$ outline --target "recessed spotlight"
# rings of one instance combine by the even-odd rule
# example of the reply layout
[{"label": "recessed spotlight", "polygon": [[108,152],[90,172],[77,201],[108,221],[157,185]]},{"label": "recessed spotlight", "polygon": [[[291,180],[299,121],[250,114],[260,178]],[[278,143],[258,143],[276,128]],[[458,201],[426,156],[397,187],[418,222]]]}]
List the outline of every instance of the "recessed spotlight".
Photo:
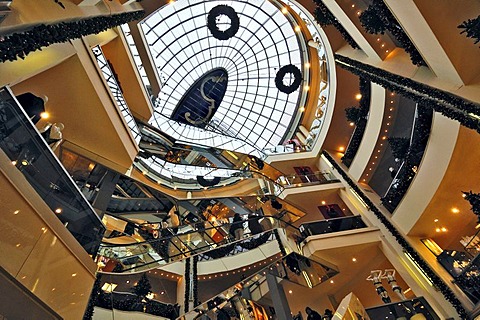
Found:
[{"label": "recessed spotlight", "polygon": [[452,213],[458,213],[461,211],[459,209],[454,207],[454,208],[451,209]]},{"label": "recessed spotlight", "polygon": [[288,13],[288,9],[285,7],[283,7],[281,11],[282,11],[283,14],[287,14]]},{"label": "recessed spotlight", "polygon": [[334,282],[334,280],[330,280],[330,283],[333,284]]},{"label": "recessed spotlight", "polygon": [[358,100],[360,100],[362,97],[363,96],[359,93],[355,95],[355,99]]},{"label": "recessed spotlight", "polygon": [[61,208],[57,208],[56,210],[55,208],[55,213],[59,214],[62,213],[62,209]]},{"label": "recessed spotlight", "polygon": [[42,112],[40,115],[41,118],[44,119],[48,119],[49,117],[49,113],[47,112]]},{"label": "recessed spotlight", "polygon": [[297,26],[293,29],[297,32],[300,32],[301,30],[300,26]]},{"label": "recessed spotlight", "polygon": [[339,146],[339,151],[343,152],[345,149],[345,147],[341,146],[340,148]]},{"label": "recessed spotlight", "polygon": [[353,262],[356,262],[357,260],[354,256],[352,259]]},{"label": "recessed spotlight", "polygon": [[443,227],[441,229],[442,232],[447,232],[448,231],[447,228]]},{"label": "recessed spotlight", "polygon": [[435,223],[439,221],[439,219],[434,219],[434,221]]},{"label": "recessed spotlight", "polygon": [[442,230],[440,228],[436,228],[435,230],[436,232],[440,232]]},{"label": "recessed spotlight", "polygon": [[291,294],[294,292],[291,290],[288,291],[290,295]]},{"label": "recessed spotlight", "polygon": [[354,126],[356,124],[354,122],[350,122],[349,124],[350,126]]},{"label": "recessed spotlight", "polygon": [[321,204],[324,205],[327,203],[325,201],[321,201]]}]

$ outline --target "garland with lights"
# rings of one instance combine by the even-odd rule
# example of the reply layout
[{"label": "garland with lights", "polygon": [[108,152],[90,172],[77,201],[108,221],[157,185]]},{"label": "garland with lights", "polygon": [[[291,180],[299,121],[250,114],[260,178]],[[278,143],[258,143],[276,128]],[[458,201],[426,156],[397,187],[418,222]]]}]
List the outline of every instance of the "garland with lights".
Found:
[{"label": "garland with lights", "polygon": [[399,75],[394,74],[376,67],[336,54],[335,60],[339,66],[359,76],[364,77],[370,81],[376,83],[393,92],[398,93],[409,99],[423,105],[427,105],[435,111],[449,118],[459,122],[466,127],[475,130],[480,134],[480,117],[480,104],[475,103],[445,91],[435,88],[429,86]]},{"label": "garland with lights", "polygon": [[197,256],[193,256],[193,275],[192,273],[193,279],[193,293],[194,307],[198,306],[200,304],[198,298],[198,256],[196,255]]},{"label": "garland with lights", "polygon": [[[227,40],[234,36],[238,32],[239,28],[239,18],[237,14],[233,8],[227,5],[218,5],[212,8],[208,14],[207,21],[207,26],[213,37],[219,40]],[[222,15],[227,16],[230,20],[230,27],[222,32],[217,25],[217,18]]]},{"label": "garland with lights", "polygon": [[403,198],[411,184],[423,157],[428,141],[430,134],[433,117],[432,109],[427,106],[421,105],[419,104],[417,108],[417,117],[413,130],[412,138],[411,142],[407,139],[407,147],[403,163],[400,170],[396,176],[396,179],[386,195],[381,200],[383,205],[391,212],[393,212]]},{"label": "garland with lights", "polygon": [[101,292],[98,296],[95,306],[106,309],[113,310],[113,309],[125,311],[141,312],[170,319],[176,319],[178,315],[178,305],[167,304],[154,300],[146,299],[146,302],[140,302],[137,297],[124,294],[116,293],[117,292],[109,293]]},{"label": "garland with lights", "polygon": [[52,44],[66,42],[69,40],[78,38],[92,34],[97,34],[108,29],[142,18],[146,12],[142,11],[129,12],[107,16],[100,16],[74,21],[64,22],[48,25],[43,24],[35,26],[28,30],[18,33],[17,32],[9,35],[5,35],[0,41],[0,62],[13,61],[19,58],[23,59],[30,53]]},{"label": "garland with lights", "polygon": [[387,140],[391,150],[394,157],[394,158],[402,160],[405,159],[409,150],[410,144],[410,139],[406,137],[388,137]]},{"label": "garland with lights", "polygon": [[279,247],[280,253],[281,251],[282,257],[288,256],[284,246],[282,242],[279,234],[277,229],[276,228],[273,232],[277,241]]},{"label": "garland with lights", "polygon": [[419,66],[425,66],[426,64],[419,52],[389,9],[386,5],[383,0],[373,0],[366,10],[360,14],[359,18],[362,25],[367,32],[373,34],[384,34],[387,30],[393,36],[404,50],[408,53],[413,64]]},{"label": "garland with lights", "polygon": [[461,22],[463,23],[456,27],[463,30],[459,33],[461,34],[466,33],[466,36],[470,38],[474,39],[474,44],[476,44],[480,42],[480,16],[476,17],[478,18],[473,19],[469,19],[465,21]]},{"label": "garland with lights", "polygon": [[366,195],[363,191],[348,175],[328,152],[324,151],[322,153],[347,183],[358,195],[362,199],[366,205],[368,210],[372,212],[385,227],[395,239],[400,246],[404,249],[404,251],[420,269],[425,275],[442,294],[446,300],[450,302],[462,319],[467,319],[467,312],[452,290],[448,286],[432,269],[430,266],[410,244],[387,218]]},{"label": "garland with lights", "polygon": [[343,38],[351,47],[355,49],[359,49],[359,46],[346,30],[338,21],[335,17],[325,5],[322,0],[314,0],[316,7],[313,13],[315,19],[320,26],[325,27],[331,25],[340,32],[340,33]]},{"label": "garland with lights", "polygon": [[91,320],[93,316],[94,312],[94,308],[97,303],[100,293],[101,295],[102,274],[98,273],[92,289],[91,293],[86,310],[83,317],[83,320]]},{"label": "garland with lights", "polygon": [[[275,80],[275,84],[278,89],[282,92],[288,94],[292,93],[299,88],[302,80],[302,74],[298,67],[294,65],[290,64],[284,66],[280,68],[276,74]],[[294,77],[294,81],[289,85],[285,85],[283,82],[284,76],[289,73]]]},{"label": "garland with lights", "polygon": [[267,242],[271,234],[270,232],[267,232],[256,238],[252,238],[248,241],[243,241],[237,242],[211,250],[202,253],[202,255],[206,256],[213,259],[216,259],[224,257],[230,254],[234,250],[237,245],[244,249],[249,250],[254,249]]},{"label": "garland with lights", "polygon": [[463,196],[465,200],[469,202],[472,207],[471,208],[472,212],[478,216],[479,224],[480,222],[480,193],[473,193],[471,189],[470,191],[466,192],[463,192]]},{"label": "garland with lights", "polygon": [[359,103],[359,107],[352,107],[345,109],[346,116],[349,121],[353,122],[356,126],[346,150],[343,157],[341,158],[342,162],[348,167],[350,166],[358,150],[364,134],[366,128],[368,115],[370,107],[370,102],[371,88],[370,81],[364,78],[360,77],[359,88],[361,96]]},{"label": "garland with lights", "polygon": [[184,259],[185,263],[185,267],[184,282],[185,291],[184,298],[184,311],[185,313],[189,312],[189,306],[190,286],[190,265],[191,257]]}]

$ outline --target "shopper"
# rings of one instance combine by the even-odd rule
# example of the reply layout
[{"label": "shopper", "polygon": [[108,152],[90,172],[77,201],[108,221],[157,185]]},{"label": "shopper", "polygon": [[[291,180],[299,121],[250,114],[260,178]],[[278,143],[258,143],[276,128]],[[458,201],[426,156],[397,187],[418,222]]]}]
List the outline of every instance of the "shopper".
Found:
[{"label": "shopper", "polygon": [[313,310],[309,307],[306,307],[305,312],[306,310],[307,316],[307,320],[322,320],[322,319],[321,315],[317,312]]}]

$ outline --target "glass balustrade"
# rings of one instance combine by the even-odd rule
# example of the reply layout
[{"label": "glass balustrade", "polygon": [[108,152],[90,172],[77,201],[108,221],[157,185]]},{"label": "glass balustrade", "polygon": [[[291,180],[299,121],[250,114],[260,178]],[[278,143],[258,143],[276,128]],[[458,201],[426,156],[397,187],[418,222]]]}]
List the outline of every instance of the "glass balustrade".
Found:
[{"label": "glass balustrade", "polygon": [[[371,319],[389,319],[393,320],[398,319],[411,319],[440,320],[440,319],[433,310],[428,303],[423,297],[418,297],[413,299],[399,302],[391,303],[370,308],[367,308],[366,311],[370,318]],[[418,315],[422,314],[423,317]]]},{"label": "glass balustrade", "polygon": [[283,176],[277,179],[277,183],[281,185],[284,188],[289,188],[303,186],[308,185],[335,183],[340,181],[330,172],[326,171],[317,171],[319,172],[314,172],[306,174],[297,174],[293,175]]},{"label": "glass balustrade", "polygon": [[[200,260],[215,259],[254,249],[268,242],[276,239],[273,230],[278,228],[287,229],[299,235],[298,230],[291,225],[277,218],[265,216],[253,218],[240,222],[215,225],[211,222],[202,221],[189,225],[182,226],[177,229],[162,229],[157,233],[158,238],[152,237],[146,229],[139,233],[144,234],[144,238],[150,237],[148,241],[123,245],[103,243],[97,257],[97,263],[103,272],[136,272],[148,270],[198,254]],[[248,224],[255,219],[261,226],[261,232],[252,233],[248,230],[241,239],[234,236],[234,229],[243,228],[243,224]]]},{"label": "glass balustrade", "polygon": [[302,224],[299,229],[301,232],[303,237],[305,238],[309,236],[324,234],[335,232],[358,229],[367,227],[360,216],[350,216],[348,217],[342,217],[325,220],[311,222]]},{"label": "glass balustrade", "polygon": [[52,211],[89,254],[95,255],[99,247],[105,228],[93,209],[73,181],[39,132],[30,120],[9,89],[5,87],[0,89],[0,147],[12,162],[12,168],[19,170],[30,184]]}]

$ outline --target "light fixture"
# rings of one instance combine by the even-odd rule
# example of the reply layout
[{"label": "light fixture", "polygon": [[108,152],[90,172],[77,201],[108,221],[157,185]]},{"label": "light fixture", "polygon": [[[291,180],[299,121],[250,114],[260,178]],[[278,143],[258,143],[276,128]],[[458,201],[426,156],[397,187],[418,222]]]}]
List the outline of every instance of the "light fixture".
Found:
[{"label": "light fixture", "polygon": [[455,213],[459,213],[461,211],[457,208],[455,207],[451,209],[451,212],[457,214]]},{"label": "light fixture", "polygon": [[59,214],[62,213],[62,209],[61,208],[57,208],[56,210],[55,208],[55,213]]},{"label": "light fixture", "polygon": [[309,86],[307,85],[305,85],[304,88],[305,91],[308,91],[309,90]]},{"label": "light fixture", "polygon": [[291,290],[288,291],[290,295],[291,294],[294,292]]},{"label": "light fixture", "polygon": [[300,26],[297,25],[294,29],[296,32],[300,32],[301,30]]},{"label": "light fixture", "polygon": [[105,292],[107,293],[111,293],[117,286],[117,284],[112,283],[108,283],[108,282],[104,284],[101,289]]},{"label": "light fixture", "polygon": [[309,68],[310,67],[310,63],[306,62],[308,63],[305,63],[305,68]]},{"label": "light fixture", "polygon": [[436,232],[440,232],[442,230],[440,228],[436,228],[435,230]]},{"label": "light fixture", "polygon": [[330,283],[333,284],[334,282],[334,280],[330,280]]},{"label": "light fixture", "polygon": [[360,100],[362,98],[362,94],[359,93],[355,95],[355,99],[358,100]]},{"label": "light fixture", "polygon": [[283,14],[287,14],[288,13],[288,9],[285,7],[283,7],[281,11],[282,11]]},{"label": "light fixture", "polygon": [[41,114],[40,112],[40,117],[43,119],[48,119],[49,117],[49,113],[47,112],[42,112]]},{"label": "light fixture", "polygon": [[321,201],[321,204],[324,205],[327,203],[325,201]]},{"label": "light fixture", "polygon": [[353,262],[356,262],[357,260],[354,256],[352,259]]},{"label": "light fixture", "polygon": [[342,152],[345,150],[345,147],[341,146],[340,148],[339,146],[339,151]]},{"label": "light fixture", "polygon": [[300,107],[299,110],[300,112],[304,112],[305,111],[305,107]]},{"label": "light fixture", "polygon": [[443,232],[447,232],[448,231],[446,227],[442,227],[441,230]]},{"label": "light fixture", "polygon": [[434,221],[435,223],[439,221],[439,219],[434,219]]},{"label": "light fixture", "polygon": [[349,122],[351,123],[348,125],[353,126],[356,124],[354,122]]}]

